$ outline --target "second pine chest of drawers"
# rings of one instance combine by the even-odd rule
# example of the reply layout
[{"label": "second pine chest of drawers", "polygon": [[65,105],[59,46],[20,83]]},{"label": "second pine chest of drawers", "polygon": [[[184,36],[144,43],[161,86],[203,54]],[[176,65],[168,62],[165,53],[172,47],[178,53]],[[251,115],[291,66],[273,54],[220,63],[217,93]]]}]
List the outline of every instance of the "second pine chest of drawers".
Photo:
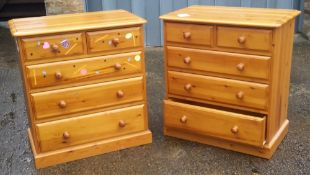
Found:
[{"label": "second pine chest of drawers", "polygon": [[20,54],[20,62],[29,117],[29,135],[37,169],[43,167],[125,148],[151,143],[152,139],[151,133],[148,128],[146,96],[145,74],[143,25],[146,21],[141,18],[122,10],[112,11],[30,18],[12,20],[9,22],[12,33],[16,38]]},{"label": "second pine chest of drawers", "polygon": [[288,123],[287,116],[289,84],[294,26],[294,19],[300,12],[293,10],[258,9],[223,7],[193,6],[161,16],[164,21],[166,80],[166,100],[164,100],[164,134],[170,136],[203,143],[266,158],[270,158],[288,131]]}]

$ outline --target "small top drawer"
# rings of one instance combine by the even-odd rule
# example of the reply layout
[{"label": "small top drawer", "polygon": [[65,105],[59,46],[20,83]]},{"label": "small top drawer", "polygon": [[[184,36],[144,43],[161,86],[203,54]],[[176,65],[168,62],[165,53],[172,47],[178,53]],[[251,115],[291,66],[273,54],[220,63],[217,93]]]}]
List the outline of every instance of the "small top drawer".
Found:
[{"label": "small top drawer", "polygon": [[165,32],[166,41],[169,42],[174,42],[183,44],[200,45],[206,46],[210,46],[212,45],[213,27],[211,26],[195,24],[172,23],[166,23],[165,26],[166,34]]},{"label": "small top drawer", "polygon": [[143,45],[143,35],[141,27],[135,27],[131,28],[128,28],[111,30],[99,31],[91,32],[87,32],[88,52],[92,53],[101,52],[111,52],[122,49],[130,49],[140,47]]},{"label": "small top drawer", "polygon": [[76,33],[72,34],[56,35],[30,38],[24,38],[21,40],[22,44],[22,48],[24,53],[25,58],[28,60],[33,60],[50,58],[55,57],[63,57],[76,55],[80,55],[84,53],[83,42],[83,38],[81,33]]},{"label": "small top drawer", "polygon": [[239,49],[244,49],[262,51],[271,51],[272,37],[272,30],[256,29],[241,28],[233,27],[218,27],[217,30],[217,46],[219,47],[223,47]]}]

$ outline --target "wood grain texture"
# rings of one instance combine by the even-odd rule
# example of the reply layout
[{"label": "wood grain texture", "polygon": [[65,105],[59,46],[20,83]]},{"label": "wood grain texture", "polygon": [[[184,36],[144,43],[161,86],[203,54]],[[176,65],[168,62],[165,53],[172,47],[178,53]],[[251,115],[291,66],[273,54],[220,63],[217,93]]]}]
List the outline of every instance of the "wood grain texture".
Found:
[{"label": "wood grain texture", "polygon": [[164,103],[164,123],[166,127],[176,128],[180,129],[185,130],[203,135],[207,135],[216,137],[237,142],[244,143],[260,147],[263,147],[265,140],[265,117],[261,118],[256,116],[252,116],[208,108],[185,104],[166,100]]},{"label": "wood grain texture", "polygon": [[[84,82],[92,80],[97,80],[111,77],[115,78],[121,76],[133,74],[142,73],[143,71],[144,58],[142,56],[142,52],[133,52],[131,53],[127,53],[114,55],[85,58],[74,60],[65,61],[50,63],[41,64],[26,66],[26,70],[28,81],[32,89],[33,88],[39,88],[52,86],[56,86],[66,84],[70,84],[80,82]],[[134,57],[139,57],[139,60],[135,60]],[[61,76],[57,78],[56,75]]]},{"label": "wood grain texture", "polygon": [[[37,131],[40,145],[40,150],[43,152],[49,151],[71,146],[95,141],[104,139],[123,135],[131,133],[138,132],[145,130],[144,117],[144,105],[135,106],[97,113],[77,117],[38,124],[36,126]],[[124,126],[119,122],[123,122]]]},{"label": "wood grain texture", "polygon": [[269,51],[271,50],[272,38],[272,34],[271,30],[255,29],[242,28],[232,27],[218,27],[217,30],[217,41],[216,43],[218,47],[224,47],[240,49],[245,50],[254,50],[265,51]]},{"label": "wood grain texture", "polygon": [[[182,43],[192,45],[198,45],[211,46],[213,43],[213,26],[209,26],[192,24],[172,23],[165,23],[165,27],[169,35],[166,36],[166,41],[171,42]],[[184,36],[187,34],[189,36]],[[184,38],[187,37],[189,38]]]},{"label": "wood grain texture", "polygon": [[99,52],[109,51],[110,53],[111,51],[124,50],[130,48],[130,49],[134,48],[141,47],[143,42],[141,37],[142,33],[141,28],[137,27],[133,28],[130,28],[118,29],[101,31],[89,32],[86,33],[88,48],[88,52],[92,53]]},{"label": "wood grain texture", "polygon": [[[288,130],[287,110],[288,106],[289,82],[291,64],[294,27],[294,19],[301,12],[294,10],[283,10],[250,8],[193,6],[161,16],[165,23],[178,23],[182,25],[196,25],[213,27],[214,31],[212,38],[214,44],[210,46],[197,45],[188,43],[172,42],[165,39],[165,65],[166,87],[166,100],[172,100],[179,101],[178,107],[168,108],[169,113],[168,124],[164,124],[164,134],[170,136],[212,145],[261,157],[270,159],[278,146],[286,135]],[[223,133],[218,132],[213,126],[204,127],[210,123],[202,121],[208,120],[209,111],[196,105],[205,105],[214,110],[231,110],[238,109],[237,113],[255,112],[249,115],[262,114],[266,117],[259,127],[263,128],[256,134],[261,134],[260,141],[255,144],[237,142],[222,137]],[[231,118],[225,119],[222,112],[211,119],[221,119],[217,121],[212,121],[214,126],[223,122],[234,123]],[[193,123],[186,125],[176,121],[177,120],[184,122],[185,118],[173,115],[179,112],[186,113],[188,121],[196,119]],[[173,34],[164,27],[165,38]],[[237,132],[240,127],[233,127],[231,131]],[[261,143],[261,148],[257,147],[257,143]],[[194,109],[200,112],[195,113]],[[251,96],[247,98],[246,94]]]},{"label": "wood grain texture", "polygon": [[[85,39],[84,35],[81,33],[74,33],[72,34],[66,34],[60,35],[46,36],[30,38],[26,38],[22,39],[22,47],[21,47],[24,51],[24,56],[27,61],[32,60],[43,59],[59,57],[64,57],[80,55],[84,54],[84,50],[86,49],[83,44],[83,43]],[[68,46],[64,47],[61,43],[65,41],[67,42]],[[53,49],[53,47],[57,47],[57,49]]]},{"label": "wood grain texture", "polygon": [[[180,68],[184,70],[194,70],[199,71],[216,73],[220,73],[218,76],[226,77],[226,74],[244,77],[254,78],[261,79],[269,79],[270,73],[270,57],[250,55],[238,54],[224,52],[205,50],[184,48],[178,47],[166,46],[167,54],[166,58],[168,67],[173,67]],[[186,59],[190,59],[187,64]],[[243,66],[241,67],[238,70],[238,66]]]},{"label": "wood grain texture", "polygon": [[9,20],[9,24],[12,35],[18,37],[23,36],[27,36],[43,34],[47,34],[65,32],[81,31],[85,30],[104,29],[112,28],[117,27],[122,27],[136,25],[140,25],[146,23],[144,19],[130,13],[124,10],[115,10],[111,11],[104,11],[83,13],[48,16],[18,19]]},{"label": "wood grain texture", "polygon": [[[265,27],[272,28],[279,27],[283,24],[294,18],[300,14],[300,12],[296,10],[276,9],[254,8],[227,7],[215,6],[199,6],[195,5],[190,7],[178,10],[161,16],[160,18],[166,21],[178,21],[194,23],[218,24],[225,25],[245,26],[260,27]],[[189,14],[184,17],[184,15],[178,15],[181,14]]]},{"label": "wood grain texture", "polygon": [[146,144],[152,143],[152,133],[148,130],[140,132],[112,138],[107,139],[70,147],[44,153],[38,153],[34,145],[34,138],[29,129],[28,132],[31,147],[34,155],[35,160],[35,165],[37,169],[44,168],[50,166],[71,161],[101,154],[113,151],[115,151],[138,146]]},{"label": "wood grain texture", "polygon": [[[145,80],[141,77],[137,77],[135,78],[127,79],[89,85],[56,90],[31,94],[31,100],[33,104],[33,110],[35,115],[35,119],[38,120],[55,116],[64,115],[72,113],[80,112],[88,110],[122,104],[144,100],[143,93],[145,89],[143,82]],[[118,93],[120,90],[123,94],[123,96],[119,96]],[[65,102],[65,105],[61,106],[61,102]]]},{"label": "wood grain texture", "polygon": [[[268,108],[268,95],[269,89],[268,85],[261,84],[221,78],[206,76],[197,75],[177,72],[169,71],[168,74],[168,91],[169,93],[208,101],[212,101],[235,105],[267,110]],[[191,86],[189,90],[185,88],[188,84]],[[239,98],[238,95],[241,91],[242,97]]]}]

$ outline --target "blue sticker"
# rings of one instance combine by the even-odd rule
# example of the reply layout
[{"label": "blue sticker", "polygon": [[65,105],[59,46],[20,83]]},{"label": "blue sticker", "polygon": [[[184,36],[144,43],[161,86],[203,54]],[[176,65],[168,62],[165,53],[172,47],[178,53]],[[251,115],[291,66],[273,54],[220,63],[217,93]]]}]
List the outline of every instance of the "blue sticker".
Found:
[{"label": "blue sticker", "polygon": [[62,41],[61,41],[60,45],[61,44],[63,48],[69,48],[70,46],[70,44],[68,40],[66,39]]}]

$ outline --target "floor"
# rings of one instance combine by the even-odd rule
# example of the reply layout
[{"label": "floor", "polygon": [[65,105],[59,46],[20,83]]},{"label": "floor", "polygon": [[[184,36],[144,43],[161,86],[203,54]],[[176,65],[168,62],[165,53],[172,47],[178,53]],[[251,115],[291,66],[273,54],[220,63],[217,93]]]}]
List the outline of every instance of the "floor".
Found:
[{"label": "floor", "polygon": [[16,53],[14,40],[10,37],[10,33],[6,27],[0,25],[0,109],[0,174],[6,175],[8,174],[17,175],[22,174],[26,175],[31,174],[63,174],[67,175],[76,174],[176,174],[257,174],[284,174],[288,175],[293,174],[299,175],[306,174],[310,174],[310,64],[310,41],[300,41],[295,43],[294,48],[293,64],[291,78],[291,86],[289,100],[289,115],[290,125],[288,134],[271,160],[267,160],[243,154],[196,143],[181,140],[163,136],[162,127],[162,102],[164,89],[163,74],[163,61],[162,48],[146,48],[148,94],[149,112],[149,125],[154,137],[152,144],[106,154],[55,166],[39,170],[35,169],[31,151],[29,145],[26,132],[28,124],[22,88],[20,73],[18,67],[18,58]]}]

